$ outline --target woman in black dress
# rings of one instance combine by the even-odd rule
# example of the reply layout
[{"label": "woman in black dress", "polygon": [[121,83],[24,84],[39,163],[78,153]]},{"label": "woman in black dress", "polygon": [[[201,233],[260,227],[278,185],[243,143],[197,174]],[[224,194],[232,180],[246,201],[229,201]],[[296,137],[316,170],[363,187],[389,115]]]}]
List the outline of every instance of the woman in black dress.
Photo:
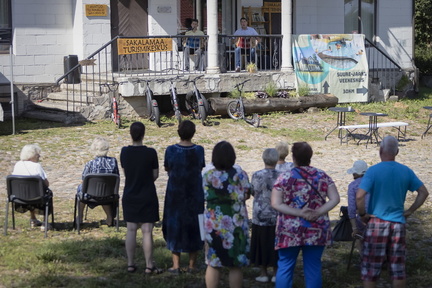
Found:
[{"label": "woman in black dress", "polygon": [[136,244],[136,235],[138,228],[141,228],[143,236],[143,247],[146,263],[145,274],[158,274],[163,272],[155,266],[153,259],[153,237],[152,233],[155,221],[159,221],[159,205],[154,182],[159,177],[159,171],[158,158],[155,149],[144,146],[143,141],[145,130],[144,124],[140,122],[134,122],[130,127],[130,133],[132,140],[132,145],[122,148],[120,156],[121,165],[124,170],[125,178],[125,184],[122,202],[124,218],[127,223],[127,230],[125,246],[128,259],[128,272],[135,272],[137,268],[134,259]]}]

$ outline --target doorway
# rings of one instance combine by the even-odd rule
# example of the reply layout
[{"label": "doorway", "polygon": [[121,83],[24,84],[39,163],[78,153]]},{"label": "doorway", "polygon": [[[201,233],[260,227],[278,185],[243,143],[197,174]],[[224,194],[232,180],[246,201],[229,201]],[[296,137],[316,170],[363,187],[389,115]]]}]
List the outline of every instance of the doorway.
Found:
[{"label": "doorway", "polygon": [[[148,0],[111,0],[111,39],[117,36],[126,36],[131,37],[148,36]],[[148,69],[148,59],[146,54],[118,55],[117,50],[117,43],[113,43],[112,55],[113,71],[122,71],[133,70]]]}]

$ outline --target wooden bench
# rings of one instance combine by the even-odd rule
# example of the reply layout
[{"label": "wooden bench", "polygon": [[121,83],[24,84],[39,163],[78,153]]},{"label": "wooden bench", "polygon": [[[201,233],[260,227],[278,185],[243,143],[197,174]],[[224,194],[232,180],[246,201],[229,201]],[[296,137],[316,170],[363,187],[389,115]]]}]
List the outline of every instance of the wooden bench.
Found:
[{"label": "wooden bench", "polygon": [[[398,130],[398,134],[397,139],[400,140],[402,139],[405,140],[406,134],[406,128],[409,124],[405,122],[383,122],[381,123],[377,123],[377,129],[381,128],[382,127],[392,127],[397,129]],[[340,130],[342,129],[346,131],[345,136],[340,138],[341,144],[342,144],[344,138],[346,138],[346,142],[348,143],[348,136],[352,136],[354,139],[353,133],[355,130],[360,129],[369,129],[369,124],[359,124],[357,125],[349,125],[339,126],[338,129]]]}]

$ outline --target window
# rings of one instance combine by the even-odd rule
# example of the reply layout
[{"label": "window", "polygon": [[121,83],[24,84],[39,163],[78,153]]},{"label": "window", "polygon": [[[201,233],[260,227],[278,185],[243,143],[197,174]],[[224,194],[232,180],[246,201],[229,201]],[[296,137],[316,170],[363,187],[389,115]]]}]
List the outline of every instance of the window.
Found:
[{"label": "window", "polygon": [[370,40],[374,39],[375,29],[375,17],[376,11],[375,0],[345,0],[345,5],[344,7],[345,15],[344,32],[349,34],[354,33],[360,33],[365,34],[366,38]]},{"label": "window", "polygon": [[12,30],[11,8],[11,0],[0,0],[0,53],[6,53],[9,49],[9,44],[11,40]]}]

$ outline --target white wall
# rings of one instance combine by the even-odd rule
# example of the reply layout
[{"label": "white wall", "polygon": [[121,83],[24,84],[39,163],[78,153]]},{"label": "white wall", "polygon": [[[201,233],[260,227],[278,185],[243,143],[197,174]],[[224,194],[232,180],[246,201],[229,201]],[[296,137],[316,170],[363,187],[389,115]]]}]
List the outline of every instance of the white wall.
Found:
[{"label": "white wall", "polygon": [[378,3],[378,31],[377,33],[379,37],[377,40],[380,47],[385,50],[392,59],[397,61],[400,66],[407,69],[413,66],[411,61],[413,53],[413,44],[412,11],[412,5],[411,1],[405,1],[399,0],[396,6],[395,0],[380,0]]},{"label": "white wall", "polygon": [[[110,16],[104,17],[85,17],[84,4],[88,3],[95,4],[109,4],[109,0],[71,0],[67,1],[49,0],[13,0],[12,5],[12,17],[14,32],[13,39],[14,83],[52,83],[64,74],[64,57],[71,54],[78,55],[81,60],[110,40]],[[0,81],[9,82],[10,76],[10,54],[0,54]]]},{"label": "white wall", "polygon": [[342,0],[328,0],[324,1],[318,0],[296,0],[294,3],[294,7],[293,14],[295,18],[293,29],[294,30],[293,34],[335,34],[344,33],[344,6]]},{"label": "white wall", "polygon": [[[23,0],[14,0],[12,3],[12,18],[14,30],[13,40],[14,66],[14,81],[17,83],[31,83],[44,82],[53,83],[56,77],[63,74],[63,56],[73,53],[72,24],[72,1],[43,0],[35,0],[31,1]],[[6,78],[10,77],[10,54],[2,54],[0,57],[0,71]]]},{"label": "white wall", "polygon": [[148,23],[149,35],[176,35],[178,26],[178,1],[168,0],[148,0]]}]

